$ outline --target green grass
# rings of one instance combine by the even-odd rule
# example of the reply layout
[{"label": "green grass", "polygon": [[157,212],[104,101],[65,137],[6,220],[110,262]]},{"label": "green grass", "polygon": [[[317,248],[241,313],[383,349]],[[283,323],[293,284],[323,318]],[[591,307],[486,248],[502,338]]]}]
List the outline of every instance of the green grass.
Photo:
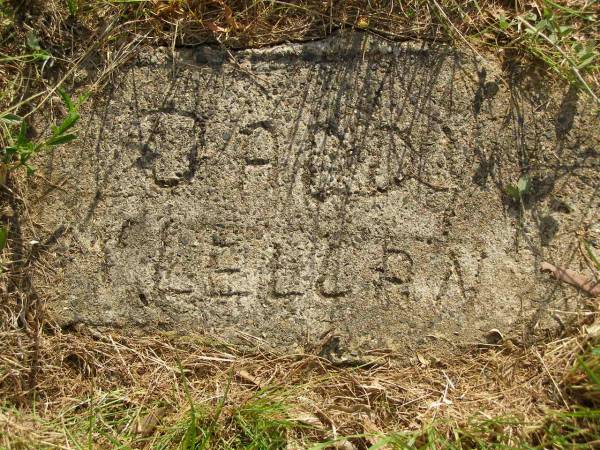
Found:
[{"label": "green grass", "polygon": [[[290,419],[287,413],[288,407],[277,398],[277,394],[262,392],[222,417],[218,412],[221,410],[217,406],[216,413],[205,409],[191,408],[182,424],[178,424],[175,428],[180,433],[173,433],[156,446],[156,448],[173,448],[173,443],[178,443],[177,447],[185,450],[198,449],[267,449],[286,448],[289,433],[302,431],[304,427],[298,422]],[[178,434],[182,434],[182,438],[178,439]]]},{"label": "green grass", "polygon": [[[62,446],[84,450],[105,448],[124,449],[144,448],[159,449],[263,450],[292,448],[324,449],[335,448],[335,443],[350,442],[355,448],[432,449],[556,449],[592,448],[600,443],[600,346],[589,345],[565,379],[564,391],[569,403],[569,409],[550,411],[542,423],[530,423],[518,416],[487,418],[476,416],[462,423],[446,419],[435,420],[417,430],[387,430],[381,435],[356,434],[332,436],[326,421],[319,425],[310,425],[298,418],[298,390],[293,386],[281,386],[258,389],[244,398],[229,398],[229,385],[232,381],[231,373],[219,396],[211,401],[197,403],[185,378],[180,379],[180,389],[187,392],[183,403],[165,408],[164,403],[153,402],[140,409],[131,398],[139,393],[121,391],[99,392],[93,396],[83,398],[49,417],[40,413],[40,405],[28,411],[6,404],[0,407],[0,446],[9,449],[47,449]],[[141,435],[135,424],[158,409],[168,412]],[[12,418],[7,428],[6,416]]]}]

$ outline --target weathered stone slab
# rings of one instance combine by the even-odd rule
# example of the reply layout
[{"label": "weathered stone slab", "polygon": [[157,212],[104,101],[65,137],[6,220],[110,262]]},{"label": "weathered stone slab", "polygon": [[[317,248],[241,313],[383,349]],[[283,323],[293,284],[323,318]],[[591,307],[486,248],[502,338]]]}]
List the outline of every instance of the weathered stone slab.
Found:
[{"label": "weathered stone slab", "polygon": [[[114,75],[113,85],[84,112],[83,139],[50,157],[41,167],[52,180],[65,180],[64,190],[44,191],[39,219],[48,234],[62,225],[70,228],[54,248],[56,272],[44,290],[51,295],[50,311],[61,323],[203,330],[230,338],[254,336],[276,348],[318,348],[328,336],[336,341],[337,356],[388,347],[406,355],[425,347],[441,350],[483,341],[491,328],[520,340],[557,326],[583,305],[574,292],[538,272],[542,259],[583,271],[575,234],[599,211],[599,136],[591,108],[572,91],[551,92],[529,75],[502,74],[497,63],[479,61],[468,53],[424,43],[393,43],[361,34],[347,34],[322,41],[234,53],[235,61],[215,47],[180,50],[173,61],[168,50],[146,50],[127,68]],[[503,188],[529,172],[534,186],[522,209],[507,198]]]}]

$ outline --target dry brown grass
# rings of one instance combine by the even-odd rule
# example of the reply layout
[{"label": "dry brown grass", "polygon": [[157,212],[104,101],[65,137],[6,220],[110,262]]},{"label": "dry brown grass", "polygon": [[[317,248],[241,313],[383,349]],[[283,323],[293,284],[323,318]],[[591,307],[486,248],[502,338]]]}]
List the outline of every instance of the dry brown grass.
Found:
[{"label": "dry brown grass", "polygon": [[[14,1],[0,8],[0,109],[25,114],[39,110],[62,83],[69,88],[97,87],[109,78],[115,67],[126,61],[136,46],[142,43],[171,46],[219,43],[232,48],[265,46],[287,41],[297,41],[321,38],[339,29],[361,29],[393,39],[418,39],[449,42],[468,46],[480,53],[492,52],[501,54],[512,63],[542,61],[556,73],[578,82],[585,81],[593,95],[599,83],[599,59],[597,55],[600,28],[592,18],[600,13],[600,3],[581,0],[559,0],[556,4],[545,0],[508,2],[499,0],[412,0],[403,2],[392,0],[361,1],[357,0],[165,0],[107,1],[82,0],[31,0],[27,2]],[[553,44],[543,38],[552,32],[543,29],[545,36],[532,36],[523,22],[532,13],[529,23],[535,25],[542,20],[545,8],[549,10],[556,26],[568,26],[570,31]],[[597,53],[595,59],[583,69],[575,67],[579,62],[571,46],[581,42]],[[83,61],[98,71],[97,78],[89,80],[80,68]],[[67,6],[70,1],[77,5],[74,16]],[[39,59],[40,50],[50,56],[47,60]],[[507,28],[500,25],[503,20],[512,24]]]},{"label": "dry brown grass", "polygon": [[[39,417],[66,420],[69,414],[75,415],[107,397],[118,398],[122,408],[131,410],[128,424],[119,429],[141,427],[140,434],[150,433],[156,441],[166,429],[186,419],[190,398],[197,404],[214,411],[229,385],[221,420],[224,424],[241,408],[256,397],[258,391],[270,389],[286,404],[286,418],[311,425],[298,435],[305,442],[319,442],[339,436],[419,430],[436,420],[447,420],[463,426],[475,417],[492,420],[499,417],[515,417],[516,423],[504,425],[501,431],[522,438],[536,430],[551,410],[570,410],[570,401],[564,389],[565,377],[571,377],[577,356],[588,338],[582,334],[527,348],[517,348],[509,343],[494,348],[476,349],[454,359],[402,367],[394,354],[382,353],[377,362],[364,367],[337,367],[314,355],[281,355],[267,352],[245,353],[224,343],[211,342],[205,337],[173,334],[135,335],[112,331],[100,332],[82,327],[75,331],[65,333],[56,328],[48,329],[35,339],[28,338],[21,330],[6,328],[0,335],[0,347],[6,350],[0,356],[0,398],[22,409],[0,411],[0,430],[4,430],[6,448],[18,441],[64,444],[65,434],[53,426],[42,426],[30,408],[34,405]],[[145,431],[136,419],[156,410],[161,404],[161,428]],[[109,445],[102,436],[95,436],[93,448]],[[38,366],[32,371],[32,360]]]}]

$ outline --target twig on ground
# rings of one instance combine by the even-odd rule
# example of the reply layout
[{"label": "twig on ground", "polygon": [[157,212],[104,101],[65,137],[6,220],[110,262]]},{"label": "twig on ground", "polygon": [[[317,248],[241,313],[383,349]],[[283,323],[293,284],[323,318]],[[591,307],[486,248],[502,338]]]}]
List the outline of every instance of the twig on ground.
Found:
[{"label": "twig on ground", "polygon": [[551,272],[554,277],[561,281],[563,281],[576,287],[586,292],[593,297],[600,296],[600,283],[597,283],[593,280],[589,279],[578,273],[569,269],[558,267],[544,261],[541,265],[541,270]]}]

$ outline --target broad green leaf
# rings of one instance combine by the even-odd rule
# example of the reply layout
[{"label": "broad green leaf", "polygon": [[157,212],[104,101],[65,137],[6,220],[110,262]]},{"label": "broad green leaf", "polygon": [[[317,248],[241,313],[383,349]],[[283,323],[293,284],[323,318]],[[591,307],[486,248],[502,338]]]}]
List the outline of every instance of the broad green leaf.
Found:
[{"label": "broad green leaf", "polygon": [[577,56],[580,59],[584,59],[590,56],[595,55],[596,55],[596,52],[592,49],[591,49],[581,45],[572,47],[576,50]]},{"label": "broad green leaf", "polygon": [[77,108],[79,107],[90,97],[91,93],[91,92],[87,91],[89,92],[84,92],[83,94],[79,95],[75,104],[75,108]]},{"label": "broad green leaf", "polygon": [[38,147],[33,143],[29,142],[24,145],[18,148],[18,152],[21,164],[25,166],[28,160]]},{"label": "broad green leaf", "polygon": [[562,36],[567,35],[565,34],[570,34],[573,28],[572,27],[567,25],[562,25],[564,26],[559,26],[559,31]]},{"label": "broad green leaf", "polygon": [[79,113],[75,111],[70,111],[66,118],[62,121],[60,125],[53,127],[53,135],[58,136],[64,133],[76,124],[80,117]]},{"label": "broad green leaf", "polygon": [[8,228],[5,226],[1,226],[0,229],[0,251],[1,251],[5,248],[8,237]]},{"label": "broad green leaf", "polygon": [[505,188],[506,193],[513,199],[513,200],[518,201],[520,197],[518,188],[517,187],[513,185],[510,185]]},{"label": "broad green leaf", "polygon": [[62,134],[64,135],[60,135],[50,138],[47,142],[46,140],[46,145],[51,146],[55,146],[67,143],[72,141],[78,137],[74,134],[65,134],[67,135]]},{"label": "broad green leaf", "polygon": [[64,90],[58,88],[58,92],[60,96],[68,110],[70,112],[74,111],[74,106],[73,102],[71,98]]},{"label": "broad green leaf", "polygon": [[38,36],[32,31],[31,31],[27,34],[26,39],[26,46],[32,50],[41,50],[41,49]]},{"label": "broad green leaf", "polygon": [[538,31],[542,31],[546,29],[547,28],[549,24],[547,20],[545,19],[536,23],[534,28]]},{"label": "broad green leaf", "polygon": [[501,30],[505,30],[509,28],[510,25],[505,16],[500,16],[499,19],[499,26]]},{"label": "broad green leaf", "polygon": [[20,116],[13,114],[6,114],[2,116],[1,115],[0,120],[1,120],[10,124],[14,124],[19,123],[23,120]]},{"label": "broad green leaf", "polygon": [[27,141],[26,135],[27,129],[27,125],[25,121],[22,121],[21,124],[18,136],[17,137],[17,147],[20,147],[25,145]]},{"label": "broad green leaf", "polygon": [[545,19],[547,19],[552,18],[553,14],[552,10],[546,7],[545,7],[542,14]]},{"label": "broad green leaf", "polygon": [[530,190],[531,184],[529,176],[525,175],[524,175],[522,176],[521,176],[517,183],[517,185],[518,193],[521,195],[526,193]]},{"label": "broad green leaf", "polygon": [[10,147],[6,147],[2,150],[3,154],[3,164],[7,164],[13,161],[13,157],[17,152],[17,148],[13,146],[8,146]]},{"label": "broad green leaf", "polygon": [[52,56],[49,52],[42,50],[37,50],[32,54],[33,60],[44,61],[45,61],[51,58]]},{"label": "broad green leaf", "polygon": [[588,57],[579,62],[579,63],[577,66],[578,69],[582,69],[589,65],[593,63],[597,55],[593,54]]}]

